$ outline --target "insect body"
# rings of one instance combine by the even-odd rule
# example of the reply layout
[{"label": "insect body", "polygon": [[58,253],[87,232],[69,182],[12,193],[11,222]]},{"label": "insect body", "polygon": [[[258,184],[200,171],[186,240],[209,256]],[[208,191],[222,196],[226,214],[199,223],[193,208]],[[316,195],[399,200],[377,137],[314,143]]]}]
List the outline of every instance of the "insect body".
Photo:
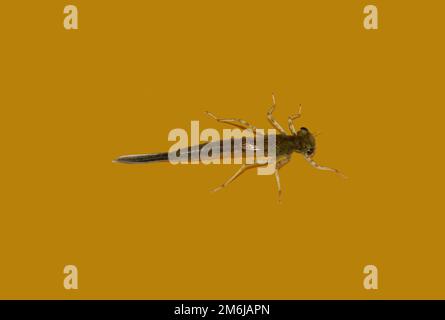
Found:
[{"label": "insect body", "polygon": [[[274,95],[272,95],[273,103],[266,116],[271,124],[279,132],[275,137],[276,144],[275,153],[275,176],[278,188],[278,193],[279,201],[281,201],[281,187],[279,174],[279,170],[289,162],[294,152],[302,155],[310,165],[317,169],[334,172],[345,178],[338,170],[319,165],[313,159],[316,149],[316,144],[315,137],[307,128],[302,127],[297,131],[294,126],[293,121],[301,116],[301,106],[298,113],[288,117],[288,125],[291,133],[289,136],[281,125],[276,121],[272,115],[276,105]],[[171,155],[167,152],[163,153],[132,155],[122,156],[113,161],[128,164],[168,161]],[[224,141],[219,141],[206,143],[175,151],[176,155],[181,155],[179,159],[186,160],[198,157],[202,149],[210,144],[217,144],[220,150],[223,150]],[[207,111],[207,115],[219,122],[228,124],[243,129],[247,129],[253,131],[256,135],[257,128],[242,119],[219,118]],[[264,162],[257,162],[252,164],[243,164],[237,172],[223,184],[212,191],[217,191],[225,187],[247,170],[261,166],[265,166]],[[248,149],[253,149],[258,150],[259,146],[251,143],[246,139],[242,139],[241,144],[244,156]],[[264,154],[268,153],[268,136],[264,136]],[[233,146],[235,145],[234,141],[231,141]]]}]

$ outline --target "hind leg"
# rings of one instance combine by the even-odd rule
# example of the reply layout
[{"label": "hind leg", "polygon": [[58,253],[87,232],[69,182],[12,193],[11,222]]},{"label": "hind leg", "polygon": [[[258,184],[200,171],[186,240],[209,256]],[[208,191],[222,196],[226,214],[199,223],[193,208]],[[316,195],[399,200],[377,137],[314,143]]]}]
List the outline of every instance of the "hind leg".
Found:
[{"label": "hind leg", "polygon": [[278,202],[281,203],[282,194],[282,190],[281,188],[279,172],[278,171],[285,165],[290,162],[291,157],[290,156],[286,156],[288,157],[282,159],[277,162],[275,171],[275,175],[278,191]]},{"label": "hind leg", "polygon": [[230,178],[224,183],[211,191],[215,192],[218,191],[226,187],[243,173],[247,170],[250,169],[260,166],[264,166],[266,164],[255,164],[249,165],[243,164],[239,170]]},{"label": "hind leg", "polygon": [[272,126],[276,129],[282,134],[286,135],[286,133],[282,126],[275,120],[272,114],[276,106],[275,97],[273,93],[272,96],[273,103],[267,114],[267,117]]},{"label": "hind leg", "polygon": [[255,133],[257,129],[256,127],[250,124],[246,121],[241,119],[229,118],[219,118],[210,112],[206,111],[205,113],[210,117],[215,120],[219,122],[228,124],[243,129],[249,129],[253,131]]}]

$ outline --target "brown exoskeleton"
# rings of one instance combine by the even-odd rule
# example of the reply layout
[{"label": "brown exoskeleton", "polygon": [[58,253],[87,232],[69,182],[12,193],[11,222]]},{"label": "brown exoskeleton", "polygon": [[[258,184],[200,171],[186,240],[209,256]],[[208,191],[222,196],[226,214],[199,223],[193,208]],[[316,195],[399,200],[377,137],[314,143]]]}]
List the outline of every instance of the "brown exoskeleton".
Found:
[{"label": "brown exoskeleton", "polygon": [[[279,174],[279,170],[291,160],[291,155],[295,152],[301,154],[311,166],[320,170],[331,171],[343,177],[346,177],[337,170],[317,164],[313,159],[316,149],[316,144],[315,137],[307,128],[302,127],[297,131],[294,126],[293,121],[301,116],[301,105],[298,113],[288,117],[288,125],[292,135],[288,135],[281,125],[276,121],[272,115],[276,105],[274,95],[272,95],[273,103],[267,114],[267,118],[272,125],[278,132],[275,136],[276,145],[275,150],[276,155],[275,170],[274,174],[277,181],[279,201],[281,201],[281,187]],[[116,159],[115,162],[128,163],[132,164],[137,163],[142,163],[168,161],[173,153],[180,154],[183,159],[190,159],[195,155],[200,152],[203,147],[210,143],[204,143],[197,146],[195,146],[170,152],[122,156]],[[227,118],[219,118],[207,111],[207,115],[219,122],[228,124],[243,129],[250,130],[258,135],[256,127],[241,119]],[[251,164],[243,164],[237,172],[223,184],[212,191],[217,191],[225,187],[247,170],[253,168],[266,165],[260,162]],[[249,140],[243,139],[241,145],[244,153],[249,149],[253,149],[258,150],[259,146],[250,144]],[[264,152],[268,153],[268,136],[264,136]],[[223,148],[223,140],[211,143],[216,143],[221,151]]]}]

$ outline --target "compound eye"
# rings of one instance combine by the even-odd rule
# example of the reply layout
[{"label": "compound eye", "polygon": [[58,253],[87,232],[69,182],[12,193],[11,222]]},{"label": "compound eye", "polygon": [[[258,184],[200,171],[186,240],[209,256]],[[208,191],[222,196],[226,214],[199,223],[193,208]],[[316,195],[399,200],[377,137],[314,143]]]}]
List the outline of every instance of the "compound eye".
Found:
[{"label": "compound eye", "polygon": [[309,148],[307,151],[308,156],[309,155],[312,155],[314,151],[314,149],[313,148]]}]

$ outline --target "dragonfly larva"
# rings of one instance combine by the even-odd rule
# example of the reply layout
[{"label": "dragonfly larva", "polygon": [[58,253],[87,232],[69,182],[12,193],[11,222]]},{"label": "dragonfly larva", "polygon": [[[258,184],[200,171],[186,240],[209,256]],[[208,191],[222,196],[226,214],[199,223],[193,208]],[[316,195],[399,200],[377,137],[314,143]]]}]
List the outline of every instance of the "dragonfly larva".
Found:
[{"label": "dragonfly larva", "polygon": [[[274,119],[273,115],[276,105],[274,94],[272,98],[273,103],[267,114],[267,118],[271,124],[278,132],[275,136],[275,169],[274,173],[278,189],[278,197],[280,202],[282,191],[280,181],[279,170],[289,162],[293,153],[301,154],[308,163],[313,167],[319,170],[323,170],[333,172],[345,178],[345,176],[337,170],[329,167],[319,165],[313,158],[316,150],[316,145],[315,136],[307,128],[302,127],[297,131],[294,125],[293,121],[301,116],[301,105],[298,113],[288,117],[288,126],[291,133],[289,136],[281,125]],[[115,162],[131,164],[169,161],[171,153],[167,152],[162,153],[129,155],[119,157],[113,161]],[[251,130],[254,134],[259,134],[256,127],[241,119],[229,118],[219,118],[209,112],[205,113],[216,121],[227,124],[246,130]],[[208,143],[204,143],[197,146],[192,146],[187,148],[174,151],[175,156],[180,154],[183,160],[189,160],[197,156],[199,160],[199,153]],[[238,171],[224,183],[213,190],[216,191],[223,189],[243,173],[247,170],[261,166],[268,165],[263,162],[255,162],[251,164],[242,164]],[[240,144],[244,153],[249,149],[258,150],[258,145],[251,145],[248,139],[242,139]],[[268,136],[264,136],[263,152],[267,155],[268,151]],[[223,140],[211,143],[217,143],[221,151],[220,156],[223,154]],[[232,141],[232,151],[236,142]]]}]

